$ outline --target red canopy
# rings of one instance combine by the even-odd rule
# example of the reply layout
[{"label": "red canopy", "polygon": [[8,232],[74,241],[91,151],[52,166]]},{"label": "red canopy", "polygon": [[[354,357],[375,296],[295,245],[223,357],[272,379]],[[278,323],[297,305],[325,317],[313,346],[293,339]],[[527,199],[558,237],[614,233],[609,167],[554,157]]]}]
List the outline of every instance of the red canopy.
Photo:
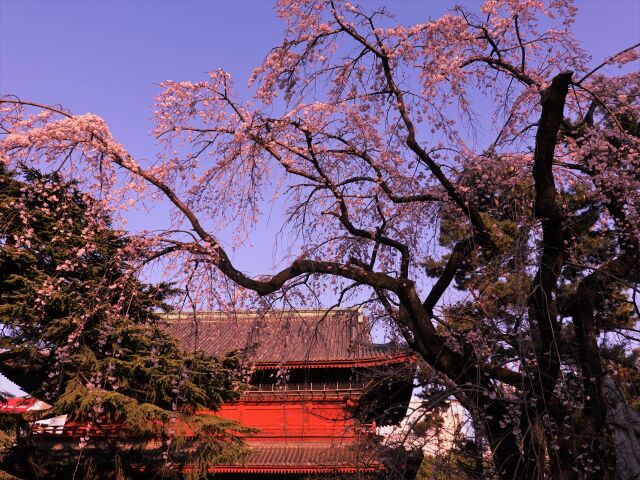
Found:
[{"label": "red canopy", "polygon": [[50,409],[52,406],[33,397],[17,397],[15,398],[9,398],[4,400],[0,400],[0,413],[20,414],[25,412],[40,411]]}]

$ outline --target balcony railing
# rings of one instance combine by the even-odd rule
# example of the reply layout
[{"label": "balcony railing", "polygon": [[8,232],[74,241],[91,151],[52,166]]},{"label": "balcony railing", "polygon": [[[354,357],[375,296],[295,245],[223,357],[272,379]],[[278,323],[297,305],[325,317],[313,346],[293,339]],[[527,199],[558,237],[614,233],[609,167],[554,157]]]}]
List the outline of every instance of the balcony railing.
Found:
[{"label": "balcony railing", "polygon": [[333,392],[358,392],[362,390],[365,384],[362,382],[311,382],[307,383],[296,383],[274,384],[274,383],[251,385],[244,393],[279,392],[293,393],[298,392],[302,393],[307,392],[324,392],[328,393]]}]

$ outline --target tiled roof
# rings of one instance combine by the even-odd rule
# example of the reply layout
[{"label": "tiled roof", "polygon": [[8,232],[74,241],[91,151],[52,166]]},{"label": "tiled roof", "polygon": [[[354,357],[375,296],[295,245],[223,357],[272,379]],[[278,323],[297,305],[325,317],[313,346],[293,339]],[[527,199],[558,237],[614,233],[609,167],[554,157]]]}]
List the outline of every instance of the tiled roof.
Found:
[{"label": "tiled roof", "polygon": [[219,465],[211,468],[212,472],[223,473],[237,472],[254,473],[297,473],[367,471],[381,470],[383,467],[378,458],[377,452],[373,445],[355,444],[350,445],[322,444],[286,444],[270,443],[261,445],[250,445],[250,450],[247,456],[241,461],[233,465]]},{"label": "tiled roof", "polygon": [[191,313],[176,313],[165,315],[165,331],[179,340],[185,350],[200,350],[213,355],[220,355],[233,351],[240,351],[252,362],[277,364],[297,362],[356,361],[400,354],[400,349],[395,345],[373,344],[368,321],[359,311],[350,309],[328,311],[312,310],[289,312],[271,312],[265,315],[252,312],[241,312],[231,315],[220,312],[199,312],[195,316]]}]

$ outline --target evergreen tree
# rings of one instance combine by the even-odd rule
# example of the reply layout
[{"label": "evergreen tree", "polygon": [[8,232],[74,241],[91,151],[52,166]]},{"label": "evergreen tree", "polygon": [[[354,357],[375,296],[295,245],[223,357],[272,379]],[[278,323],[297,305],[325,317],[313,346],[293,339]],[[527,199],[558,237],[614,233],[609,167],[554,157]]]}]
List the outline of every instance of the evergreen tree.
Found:
[{"label": "evergreen tree", "polygon": [[[238,389],[234,381],[235,360],[231,356],[220,359],[197,353],[183,353],[175,340],[162,333],[158,312],[168,308],[164,301],[173,293],[169,285],[146,285],[137,280],[130,259],[141,247],[112,227],[109,215],[101,209],[101,203],[82,193],[74,184],[65,182],[57,175],[43,175],[34,170],[24,171],[24,180],[0,165],[0,320],[3,334],[0,340],[0,371],[30,394],[52,404],[56,413],[69,415],[70,419],[89,425],[89,434],[79,440],[84,450],[105,453],[103,448],[88,448],[97,444],[90,433],[105,424],[120,424],[120,434],[110,441],[110,451],[103,460],[86,455],[82,463],[88,476],[131,474],[131,460],[137,455],[136,463],[152,462],[159,465],[189,464],[191,473],[196,474],[208,463],[237,455],[243,449],[236,434],[244,432],[238,425],[209,415],[194,415],[200,407],[216,409],[222,402],[236,398]],[[48,466],[29,468],[28,453],[37,451],[37,440],[22,437],[6,460],[14,470],[31,476],[64,477],[77,458],[60,459]],[[149,442],[156,440],[155,457]]]}]

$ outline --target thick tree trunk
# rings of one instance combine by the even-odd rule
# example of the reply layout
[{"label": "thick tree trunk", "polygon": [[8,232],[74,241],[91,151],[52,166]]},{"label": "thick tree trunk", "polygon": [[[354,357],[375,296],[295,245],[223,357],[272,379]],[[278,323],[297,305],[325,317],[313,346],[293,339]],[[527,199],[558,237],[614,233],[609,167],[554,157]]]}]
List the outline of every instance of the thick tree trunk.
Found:
[{"label": "thick tree trunk", "polygon": [[561,463],[553,446],[553,435],[549,435],[549,427],[544,425],[544,417],[549,414],[548,409],[558,377],[560,366],[560,354],[559,341],[561,334],[561,326],[558,317],[556,302],[557,285],[564,259],[563,214],[557,202],[557,193],[553,171],[553,164],[558,135],[562,121],[565,102],[573,72],[562,72],[552,79],[551,85],[541,92],[542,109],[535,141],[533,173],[535,192],[534,216],[541,221],[542,228],[541,253],[538,270],[533,280],[528,299],[529,321],[532,333],[536,363],[529,375],[532,384],[526,386],[528,398],[532,399],[534,405],[524,407],[521,418],[522,444],[525,479],[543,479],[547,455],[554,463]]}]

